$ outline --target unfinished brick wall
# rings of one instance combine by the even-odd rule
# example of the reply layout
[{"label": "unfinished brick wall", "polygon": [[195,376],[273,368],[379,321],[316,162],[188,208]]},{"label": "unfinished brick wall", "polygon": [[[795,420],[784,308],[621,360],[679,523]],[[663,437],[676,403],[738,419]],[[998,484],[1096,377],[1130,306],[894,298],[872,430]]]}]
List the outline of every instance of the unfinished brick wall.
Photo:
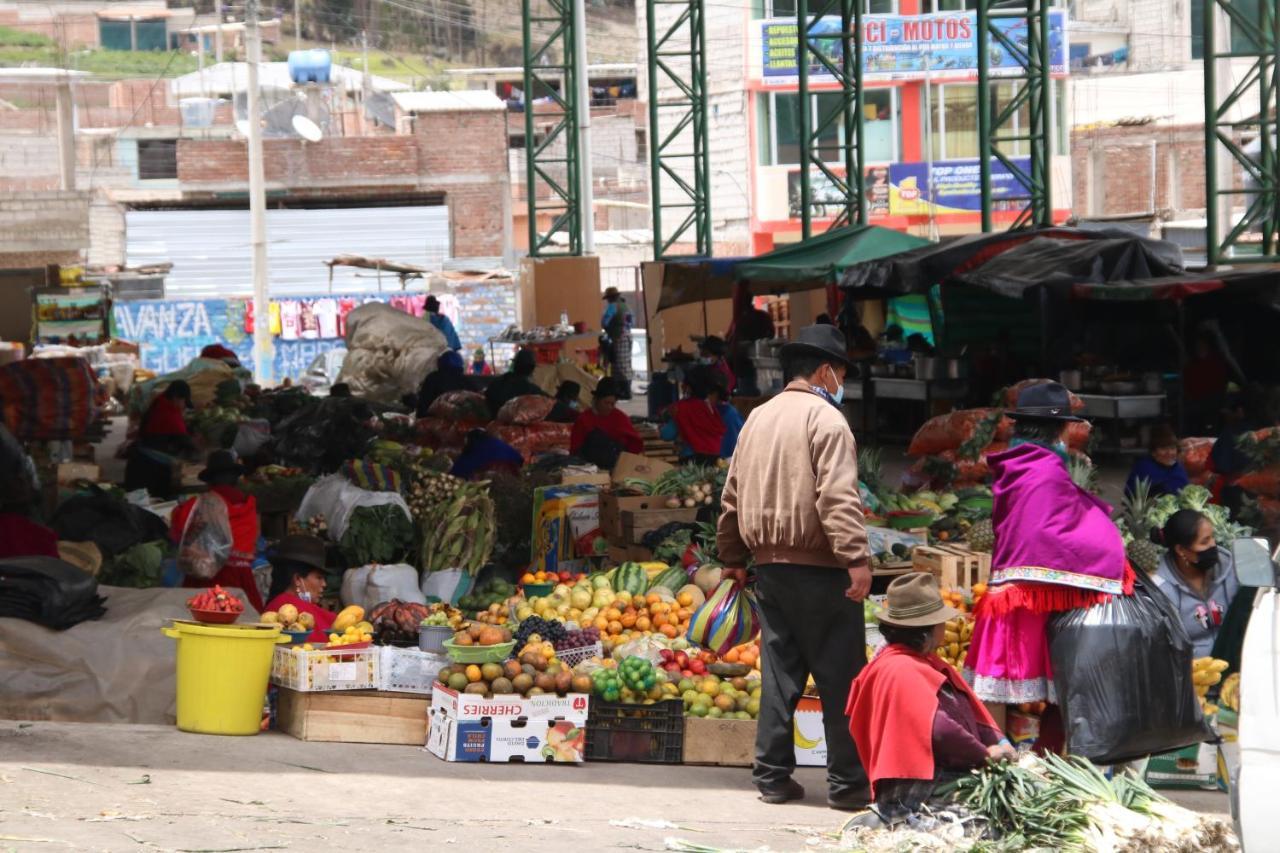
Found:
[{"label": "unfinished brick wall", "polygon": [[[48,191],[44,192],[12,192],[0,196],[0,256],[4,257],[6,266],[19,267],[74,262],[89,244],[89,195],[83,192]],[[24,261],[38,260],[35,264]]]},{"label": "unfinished brick wall", "polygon": [[[1074,213],[1082,217],[1147,213],[1153,210],[1177,213],[1203,211],[1205,204],[1204,136],[1202,126],[1166,126],[1149,125],[1137,127],[1107,127],[1073,131],[1071,140]],[[1154,206],[1153,201],[1153,146],[1154,150]]]}]

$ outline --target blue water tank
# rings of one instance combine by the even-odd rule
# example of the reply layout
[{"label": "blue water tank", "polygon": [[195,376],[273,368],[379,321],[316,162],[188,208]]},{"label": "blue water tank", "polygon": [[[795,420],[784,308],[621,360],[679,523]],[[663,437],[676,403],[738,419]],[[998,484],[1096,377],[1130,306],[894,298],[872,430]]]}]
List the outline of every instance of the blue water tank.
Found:
[{"label": "blue water tank", "polygon": [[329,84],[332,60],[329,51],[321,49],[293,50],[288,55],[288,66],[291,79],[295,84],[316,83]]}]

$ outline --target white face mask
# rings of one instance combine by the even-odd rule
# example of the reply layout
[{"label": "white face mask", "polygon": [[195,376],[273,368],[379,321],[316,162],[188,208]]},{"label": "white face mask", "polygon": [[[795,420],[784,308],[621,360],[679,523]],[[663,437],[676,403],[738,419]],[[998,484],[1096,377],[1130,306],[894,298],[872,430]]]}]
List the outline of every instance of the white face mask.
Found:
[{"label": "white face mask", "polygon": [[296,592],[296,596],[301,600],[310,604],[313,600],[313,596],[307,589],[298,589]]}]

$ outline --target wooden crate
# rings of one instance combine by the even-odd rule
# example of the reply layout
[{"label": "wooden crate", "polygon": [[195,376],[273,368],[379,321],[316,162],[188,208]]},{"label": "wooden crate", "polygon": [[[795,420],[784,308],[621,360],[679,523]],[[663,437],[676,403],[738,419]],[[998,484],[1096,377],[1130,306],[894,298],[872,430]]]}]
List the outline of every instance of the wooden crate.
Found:
[{"label": "wooden crate", "polygon": [[663,508],[667,497],[661,496],[621,495],[612,491],[600,493],[599,500],[599,520],[601,533],[605,538],[618,543],[623,542],[622,511],[638,511]]},{"label": "wooden crate", "polygon": [[674,509],[625,510],[621,513],[622,521],[621,541],[628,544],[639,544],[646,534],[672,522],[691,523],[696,521],[698,507]]},{"label": "wooden crate", "polygon": [[306,693],[280,687],[278,700],[277,721],[279,729],[301,740],[331,742],[385,744],[424,746],[426,742],[430,698],[415,694],[365,691]]},{"label": "wooden crate", "polygon": [[757,724],[754,720],[730,720],[685,716],[685,724],[683,763],[720,766],[751,767],[754,759]]},{"label": "wooden crate", "polygon": [[937,578],[942,589],[966,590],[976,583],[987,582],[990,574],[991,559],[989,555],[950,545],[916,547],[913,553],[913,563],[916,570],[932,572]]},{"label": "wooden crate", "polygon": [[640,545],[610,545],[608,549],[608,558],[610,566],[627,562],[646,562],[654,559],[653,551]]}]

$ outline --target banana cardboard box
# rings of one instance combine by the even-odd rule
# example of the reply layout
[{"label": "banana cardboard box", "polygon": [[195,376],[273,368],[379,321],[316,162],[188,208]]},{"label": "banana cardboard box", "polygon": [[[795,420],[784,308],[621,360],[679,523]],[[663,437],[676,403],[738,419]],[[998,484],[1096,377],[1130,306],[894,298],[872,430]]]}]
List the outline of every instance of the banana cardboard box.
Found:
[{"label": "banana cardboard box", "polygon": [[796,762],[797,766],[818,766],[825,767],[827,763],[827,747],[820,698],[805,695],[800,699],[794,719],[794,741]]},{"label": "banana cardboard box", "polygon": [[585,694],[545,695],[525,698],[509,695],[485,696],[461,693],[437,684],[433,690],[426,749],[447,762],[471,762],[581,763],[584,759],[586,727],[589,699]]}]

